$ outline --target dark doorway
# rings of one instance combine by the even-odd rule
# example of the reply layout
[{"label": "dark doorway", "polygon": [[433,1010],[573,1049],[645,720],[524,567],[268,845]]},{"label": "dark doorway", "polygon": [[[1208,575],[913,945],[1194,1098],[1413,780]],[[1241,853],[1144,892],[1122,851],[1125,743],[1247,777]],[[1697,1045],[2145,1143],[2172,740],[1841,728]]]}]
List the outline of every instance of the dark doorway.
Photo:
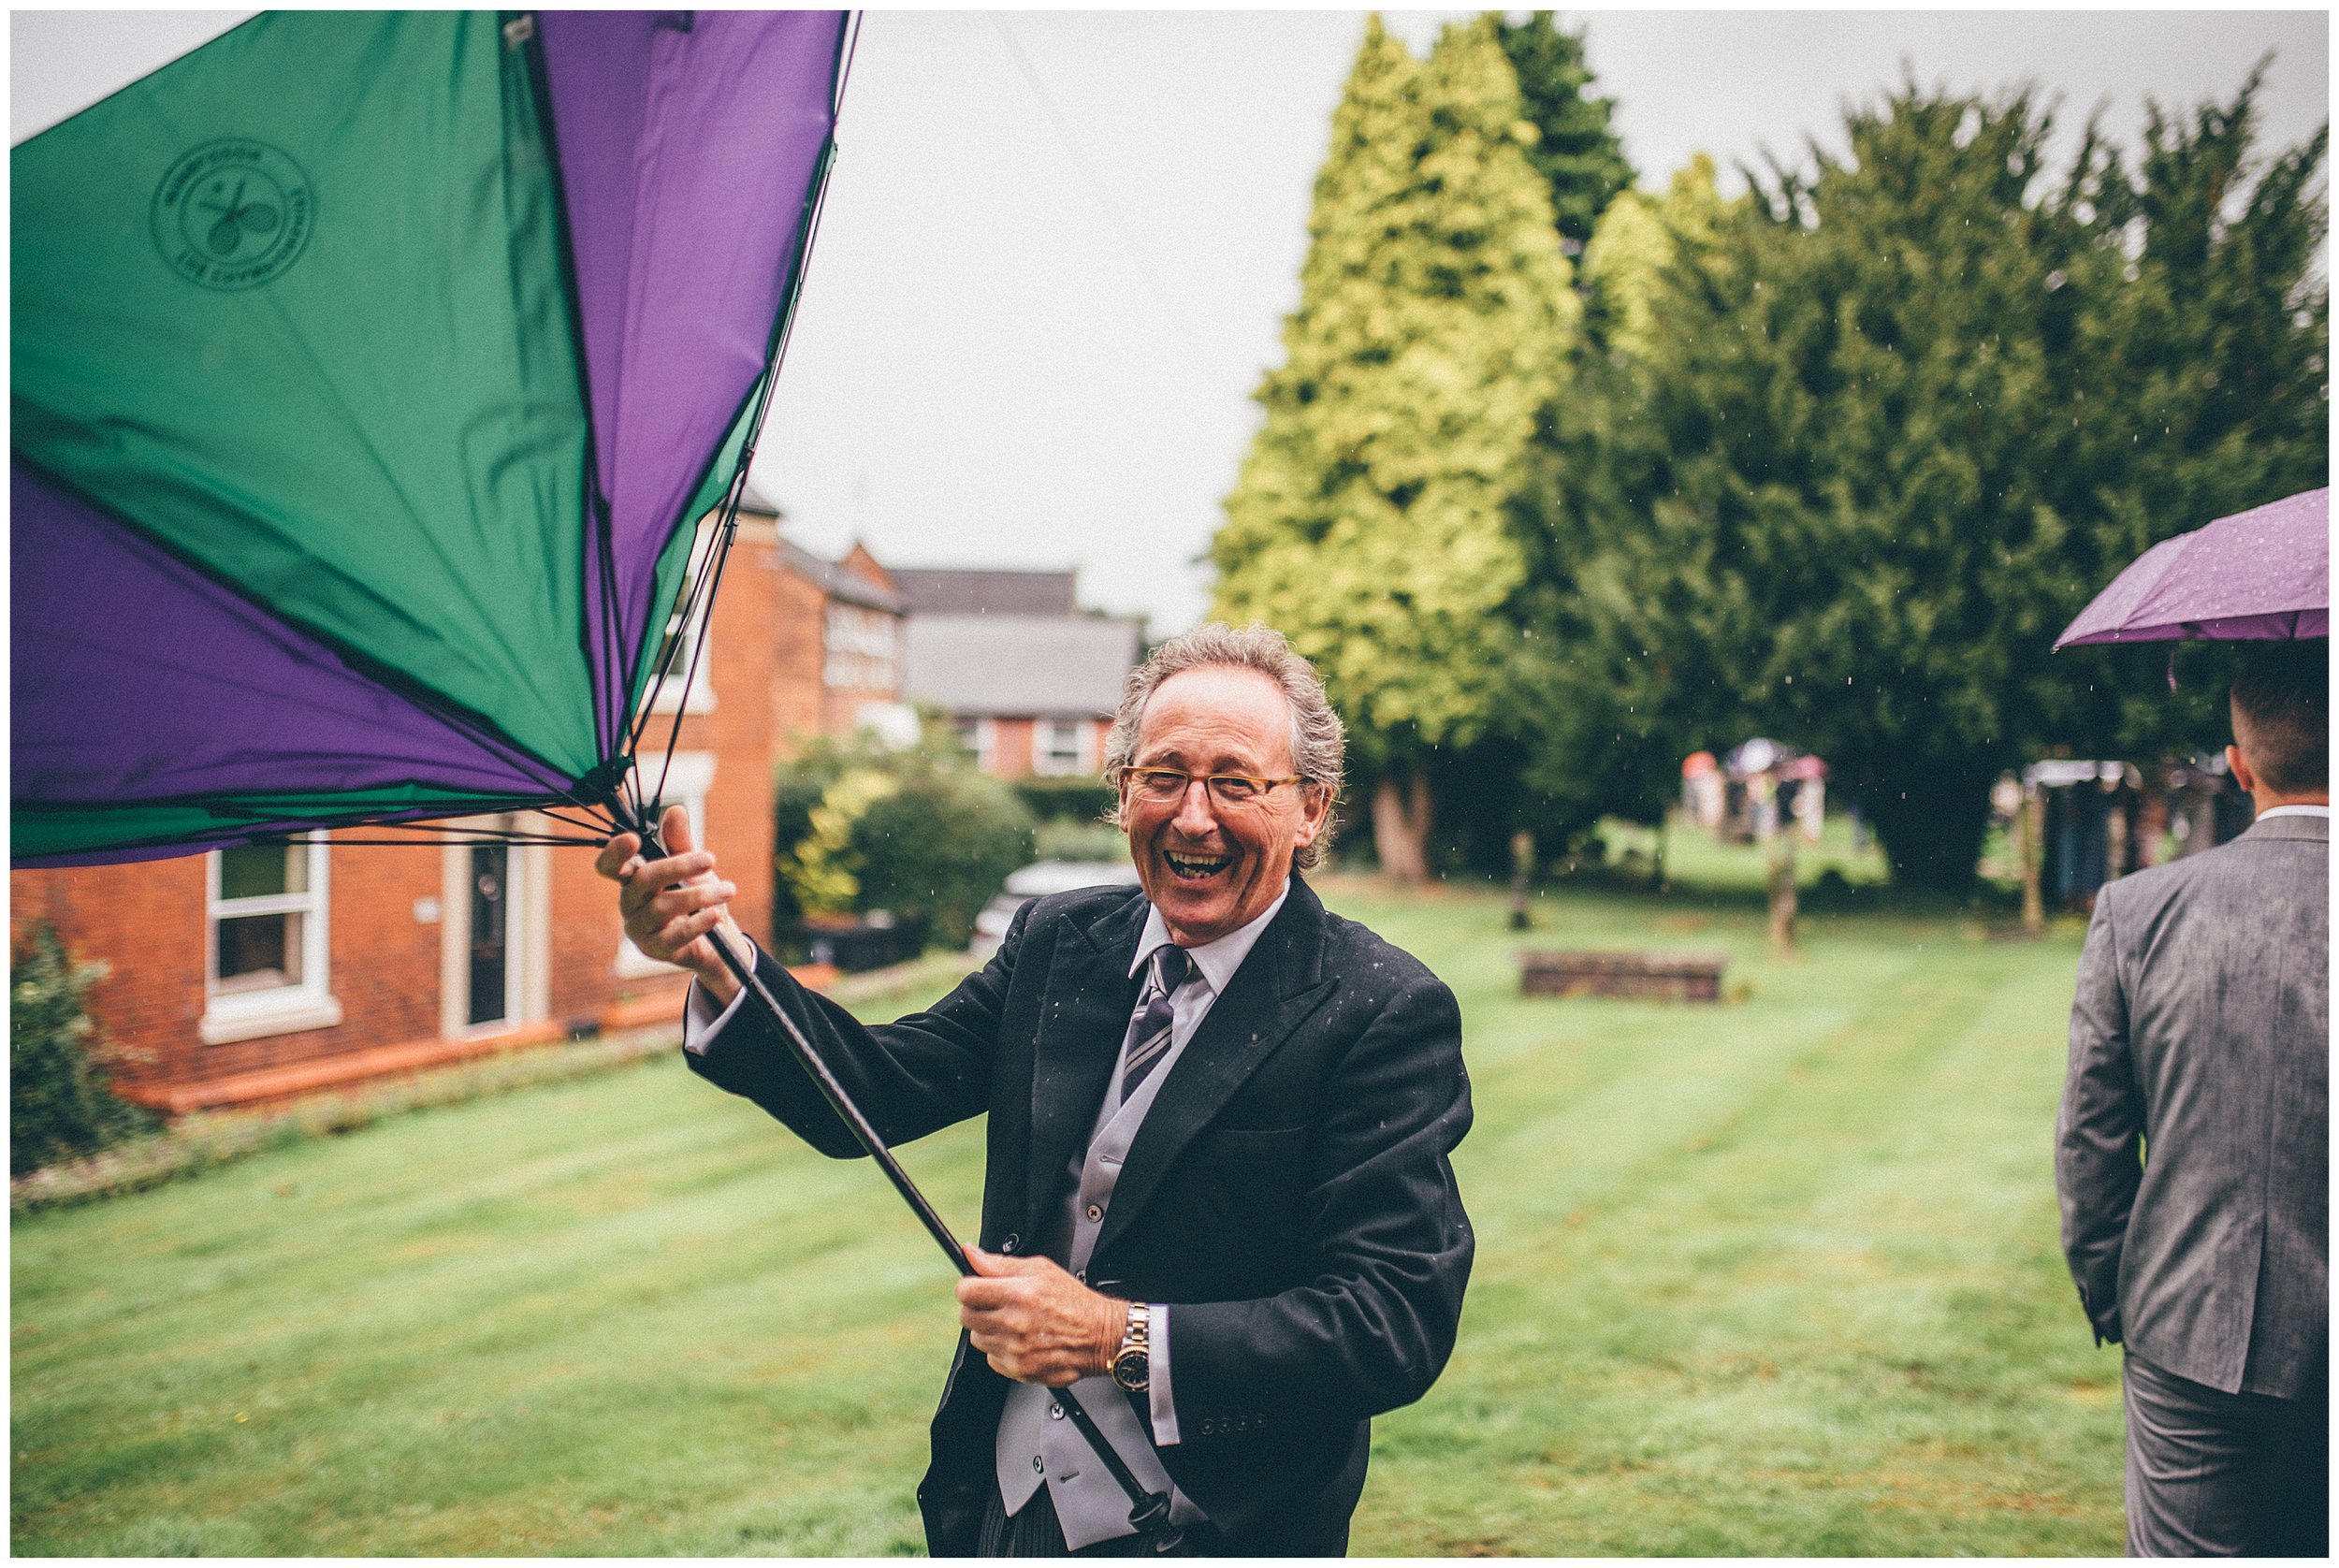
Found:
[{"label": "dark doorway", "polygon": [[501,845],[474,845],[470,851],[470,930],[468,1024],[478,1025],[503,1021],[508,1015],[508,971],[509,847]]}]

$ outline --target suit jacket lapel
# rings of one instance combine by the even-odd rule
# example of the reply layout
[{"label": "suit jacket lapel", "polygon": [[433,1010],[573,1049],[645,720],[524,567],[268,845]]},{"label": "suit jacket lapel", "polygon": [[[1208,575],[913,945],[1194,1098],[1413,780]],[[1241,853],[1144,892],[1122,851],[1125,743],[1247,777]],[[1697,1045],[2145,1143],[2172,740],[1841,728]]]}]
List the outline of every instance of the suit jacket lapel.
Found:
[{"label": "suit jacket lapel", "polygon": [[1102,1256],[1145,1205],[1170,1166],[1259,1066],[1334,990],[1337,980],[1319,975],[1324,917],[1320,902],[1296,875],[1286,906],[1259,940],[1170,1068],[1131,1146],[1093,1256]]},{"label": "suit jacket lapel", "polygon": [[1140,982],[1127,973],[1149,905],[1140,895],[1100,917],[1088,928],[1068,922],[1068,938],[1056,944],[1041,1002],[1043,1013],[1034,1053],[1024,1235],[1044,1235],[1062,1177],[1074,1156],[1085,1147],[1133,1011]]}]

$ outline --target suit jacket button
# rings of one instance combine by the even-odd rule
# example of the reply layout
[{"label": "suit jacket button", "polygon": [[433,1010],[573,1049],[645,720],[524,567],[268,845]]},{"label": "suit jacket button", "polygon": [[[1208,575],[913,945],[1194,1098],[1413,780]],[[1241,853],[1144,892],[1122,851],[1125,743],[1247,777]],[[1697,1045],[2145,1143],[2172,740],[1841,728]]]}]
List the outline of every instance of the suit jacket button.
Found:
[{"label": "suit jacket button", "polygon": [[1205,1436],[1213,1434],[1213,1424],[1209,1419],[1204,1419],[1199,1424],[1199,1433]]},{"label": "suit jacket button", "polygon": [[1000,1244],[999,1250],[1002,1255],[1013,1255],[1020,1244],[1020,1234],[1010,1232]]},{"label": "suit jacket button", "polygon": [[1248,1418],[1242,1418],[1236,1424],[1238,1431],[1248,1431],[1250,1425]]}]

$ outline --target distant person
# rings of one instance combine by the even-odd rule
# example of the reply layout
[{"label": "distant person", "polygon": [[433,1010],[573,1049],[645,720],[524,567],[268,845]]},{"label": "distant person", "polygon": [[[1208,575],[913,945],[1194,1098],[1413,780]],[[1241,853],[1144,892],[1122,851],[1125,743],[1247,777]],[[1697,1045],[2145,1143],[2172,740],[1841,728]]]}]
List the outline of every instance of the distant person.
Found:
[{"label": "distant person", "polygon": [[[1323,907],[1299,873],[1316,863],[1342,778],[1344,736],[1315,670],[1272,630],[1209,624],[1171,639],[1127,679],[1105,761],[1142,889],[1093,888],[1025,903],[990,963],[926,1011],[868,1028],[759,955],[758,972],[888,1140],[907,1140],[988,1111],[988,1153],[977,1276],[958,1285],[963,1334],[932,1428],[932,1464],[918,1493],[934,1555],[1338,1555],[1367,1470],[1371,1416],[1421,1397],[1451,1353],[1475,1244],[1447,1159],[1472,1121],[1455,997],[1424,965]],[[666,817],[667,858],[643,864],[632,835],[610,841],[598,868],[619,880],[626,932],[644,951],[694,970],[685,1041],[695,1071],[763,1107],[825,1154],[861,1150],[709,944],[754,951],[723,909],[730,893],[677,808]],[[1146,1539],[1131,1529],[1128,1500],[1048,1393],[1068,1384],[1146,1487],[1170,1494],[1170,1528]]]},{"label": "distant person", "polygon": [[2254,825],[2230,844],[2106,884],[2098,895],[2079,969],[2056,1154],[2063,1248],[2098,1341],[2125,1344],[2127,1548],[2131,1556],[2325,1556],[2328,1544],[2328,1319],[2329,790],[2327,640],[2253,648],[2231,689],[2230,773],[2258,806]]}]

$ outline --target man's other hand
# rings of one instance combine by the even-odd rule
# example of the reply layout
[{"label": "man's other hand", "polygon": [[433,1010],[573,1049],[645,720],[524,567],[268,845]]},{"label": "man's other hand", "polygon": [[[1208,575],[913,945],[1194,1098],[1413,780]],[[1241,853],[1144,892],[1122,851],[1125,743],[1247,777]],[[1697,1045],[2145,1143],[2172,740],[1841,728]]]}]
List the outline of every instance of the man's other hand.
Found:
[{"label": "man's other hand", "polygon": [[1124,1334],[1128,1303],[1091,1290],[1050,1259],[1006,1256],[969,1247],[966,1253],[977,1275],[961,1279],[956,1286],[962,1325],[970,1332],[970,1342],[998,1373],[1017,1381],[1057,1388],[1106,1372]]},{"label": "man's other hand", "polygon": [[605,843],[594,863],[597,873],[619,883],[618,903],[625,934],[645,955],[690,969],[719,1008],[727,1007],[738,993],[738,984],[711,944],[719,935],[744,961],[751,957],[752,948],[727,912],[727,902],[738,890],[717,877],[715,855],[696,847],[687,811],[677,804],[667,808],[659,829],[666,858],[644,861],[640,836],[627,832]]}]

